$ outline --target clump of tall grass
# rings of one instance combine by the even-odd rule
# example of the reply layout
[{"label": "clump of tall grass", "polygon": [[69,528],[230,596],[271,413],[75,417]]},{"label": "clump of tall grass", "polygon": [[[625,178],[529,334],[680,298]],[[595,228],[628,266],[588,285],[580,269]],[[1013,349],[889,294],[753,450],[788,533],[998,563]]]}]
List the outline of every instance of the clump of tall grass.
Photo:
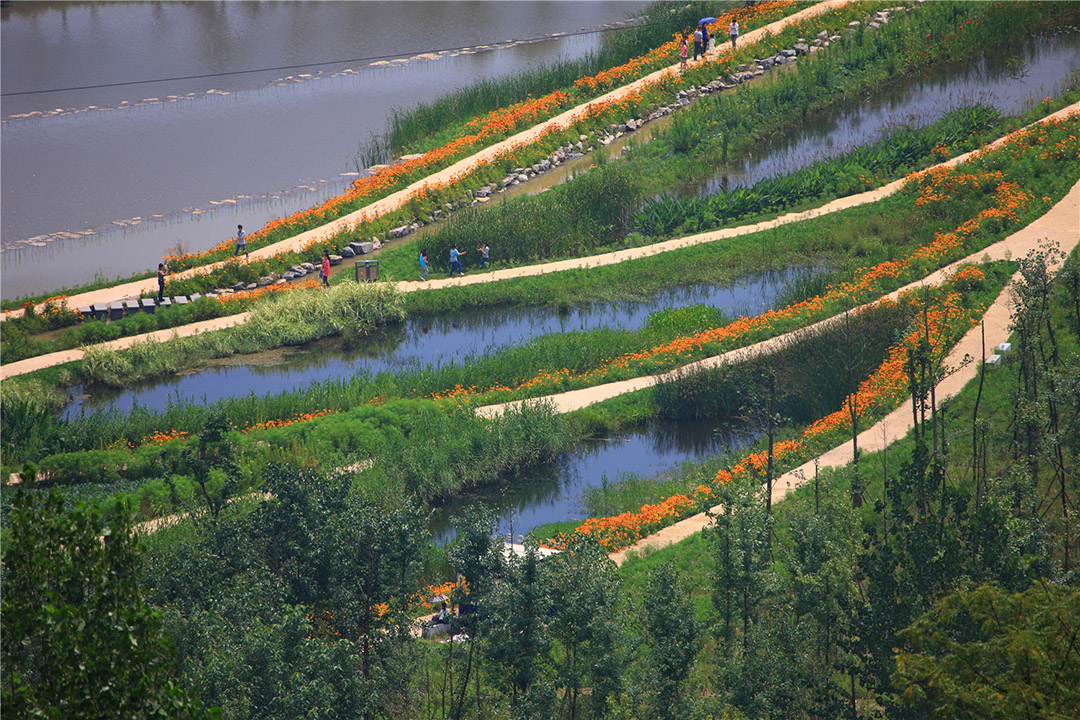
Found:
[{"label": "clump of tall grass", "polygon": [[[909,322],[913,312],[908,305],[896,303],[880,303],[864,310],[847,314],[841,320],[813,333],[807,333],[779,351],[741,363],[676,374],[671,378],[658,381],[655,387],[655,399],[661,417],[680,419],[701,419],[734,420],[750,418],[763,413],[767,403],[773,403],[773,412],[794,423],[808,422],[833,411],[881,361]],[[773,385],[776,393],[775,403],[771,397]]]},{"label": "clump of tall grass", "polygon": [[420,104],[407,110],[392,109],[385,135],[374,138],[361,149],[361,156],[368,158],[380,157],[371,147],[417,150],[425,149],[439,142],[448,131],[468,119],[523,100],[530,96],[537,97],[559,89],[573,87],[574,81],[628,61],[669,41],[674,30],[691,27],[702,17],[719,14],[737,3],[727,1],[718,3],[696,0],[675,6],[667,2],[656,2],[635,13],[642,21],[629,27],[606,33],[599,48],[577,59],[565,59],[548,66],[538,66],[499,78],[480,80],[470,86],[452,92],[430,103]]},{"label": "clump of tall grass", "polygon": [[623,239],[629,227],[631,214],[640,197],[639,183],[629,168],[623,163],[610,163],[596,168],[568,183],[558,186],[538,196],[523,196],[482,211],[474,209],[458,214],[446,225],[427,237],[424,242],[435,267],[448,266],[449,246],[456,244],[467,253],[487,241],[500,262],[519,263],[555,257],[589,254],[593,249]]},{"label": "clump of tall grass", "polygon": [[206,360],[241,353],[250,353],[278,347],[299,345],[323,337],[346,334],[363,334],[378,325],[399,322],[404,319],[403,303],[392,285],[385,283],[368,284],[344,283],[328,289],[301,290],[268,298],[257,304],[244,324],[228,329],[160,342],[150,341],[135,343],[130,349],[114,351],[96,347],[87,348],[81,372],[85,381],[119,386],[130,381],[163,375],[200,364]]}]

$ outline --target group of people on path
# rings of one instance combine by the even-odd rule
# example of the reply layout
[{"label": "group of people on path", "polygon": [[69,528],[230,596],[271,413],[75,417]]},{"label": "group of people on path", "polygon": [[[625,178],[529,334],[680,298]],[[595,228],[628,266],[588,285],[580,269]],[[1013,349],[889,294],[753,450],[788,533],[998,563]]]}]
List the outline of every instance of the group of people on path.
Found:
[{"label": "group of people on path", "polygon": [[[707,23],[703,21],[693,30],[693,61],[697,62],[699,57],[703,58],[714,49],[715,40],[710,37]],[[688,67],[690,35],[683,33],[679,52],[680,62],[680,70],[684,70]],[[739,34],[739,26],[737,20],[732,20],[729,26],[729,35],[733,50],[736,46],[736,42]]]},{"label": "group of people on path", "polygon": [[[461,275],[465,273],[459,257],[467,252],[459,249],[457,243],[451,245],[449,252],[450,271],[449,276],[453,278],[455,271]],[[425,281],[430,268],[427,249],[422,249],[419,255],[420,280]],[[484,269],[490,260],[490,248],[488,242],[484,242],[476,249],[480,256],[480,260],[479,269]]]}]

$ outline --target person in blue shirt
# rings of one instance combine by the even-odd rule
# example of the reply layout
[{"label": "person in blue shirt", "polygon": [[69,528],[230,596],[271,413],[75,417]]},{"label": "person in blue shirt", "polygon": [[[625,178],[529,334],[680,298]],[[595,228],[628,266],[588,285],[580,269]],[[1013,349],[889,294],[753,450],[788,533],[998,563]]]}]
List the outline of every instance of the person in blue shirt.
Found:
[{"label": "person in blue shirt", "polygon": [[455,270],[463,275],[464,271],[459,260],[460,255],[464,254],[464,251],[459,251],[457,244],[452,244],[450,251],[450,276],[453,276]]},{"label": "person in blue shirt", "polygon": [[425,281],[429,270],[426,249],[423,249],[420,254],[419,259],[421,273],[420,278],[421,281]]}]

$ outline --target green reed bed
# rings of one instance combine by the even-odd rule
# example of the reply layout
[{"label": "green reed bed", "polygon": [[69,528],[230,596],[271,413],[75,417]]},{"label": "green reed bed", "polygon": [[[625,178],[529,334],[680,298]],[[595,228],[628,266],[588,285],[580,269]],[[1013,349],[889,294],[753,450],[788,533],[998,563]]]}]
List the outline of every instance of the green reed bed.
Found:
[{"label": "green reed bed", "polygon": [[[51,455],[24,469],[42,472],[41,487],[62,487],[71,500],[101,501],[108,512],[117,512],[129,501],[143,520],[207,503],[201,483],[205,481],[212,503],[259,489],[270,467],[281,462],[329,473],[339,468],[353,476],[354,489],[370,500],[390,504],[411,495],[426,503],[449,498],[467,490],[515,480],[534,467],[555,461],[575,440],[571,426],[544,404],[531,404],[492,420],[479,419],[470,411],[421,400],[398,400],[382,405],[365,405],[342,412],[277,426],[231,425],[221,413],[212,413],[199,433],[158,440],[132,448],[121,441],[104,450],[83,450]],[[205,441],[206,429],[217,424],[224,430],[211,446]],[[218,476],[200,480],[200,470],[213,464]]]},{"label": "green reed bed", "polygon": [[399,322],[405,317],[400,298],[391,285],[348,283],[327,290],[320,288],[297,291],[271,298],[257,305],[246,323],[235,327],[171,340],[164,343],[150,341],[137,343],[127,350],[113,351],[97,347],[88,348],[82,365],[83,377],[89,382],[119,385],[141,378],[154,377],[199,365],[210,359],[286,346],[300,345],[316,339],[333,335],[359,336],[380,325]]}]

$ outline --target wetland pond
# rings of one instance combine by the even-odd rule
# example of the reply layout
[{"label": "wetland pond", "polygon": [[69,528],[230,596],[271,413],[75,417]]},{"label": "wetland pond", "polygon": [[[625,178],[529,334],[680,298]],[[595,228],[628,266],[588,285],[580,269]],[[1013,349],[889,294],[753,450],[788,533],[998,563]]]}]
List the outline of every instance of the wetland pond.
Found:
[{"label": "wetland pond", "polygon": [[123,412],[139,404],[153,410],[164,410],[168,405],[189,402],[204,404],[248,394],[267,395],[296,390],[314,382],[389,371],[414,370],[460,362],[546,335],[603,328],[639,330],[654,311],[704,304],[720,309],[726,316],[755,315],[772,308],[778,294],[794,280],[814,274],[820,269],[793,268],[746,276],[729,285],[695,285],[666,289],[643,301],[590,302],[563,309],[552,306],[497,308],[407,319],[402,325],[382,329],[348,349],[334,339],[257,354],[234,356],[191,371],[131,385],[120,390],[104,387],[76,387],[75,398],[62,412],[69,420],[83,412],[113,409]]},{"label": "wetland pond", "polygon": [[760,143],[752,154],[735,161],[687,191],[707,196],[719,191],[748,186],[766,178],[787,174],[818,161],[834,158],[888,136],[897,127],[923,127],[933,124],[950,112],[977,103],[996,109],[1004,115],[1016,115],[1048,96],[1056,95],[1080,70],[1080,33],[1069,32],[1024,39],[1011,49],[986,54],[974,62],[943,64],[905,83],[875,94],[859,96],[836,104],[826,112],[810,118],[793,129]]},{"label": "wetland pond", "polygon": [[453,524],[466,508],[479,504],[495,511],[498,516],[498,532],[505,538],[513,537],[514,542],[520,542],[520,537],[539,525],[570,520],[584,521],[589,515],[582,496],[588,489],[616,483],[628,475],[644,478],[658,477],[682,465],[746,447],[757,436],[748,431],[728,429],[712,421],[684,421],[656,420],[642,427],[621,432],[611,437],[586,441],[558,463],[533,471],[510,485],[479,490],[440,505],[431,525],[436,542],[444,543],[454,536]]}]

